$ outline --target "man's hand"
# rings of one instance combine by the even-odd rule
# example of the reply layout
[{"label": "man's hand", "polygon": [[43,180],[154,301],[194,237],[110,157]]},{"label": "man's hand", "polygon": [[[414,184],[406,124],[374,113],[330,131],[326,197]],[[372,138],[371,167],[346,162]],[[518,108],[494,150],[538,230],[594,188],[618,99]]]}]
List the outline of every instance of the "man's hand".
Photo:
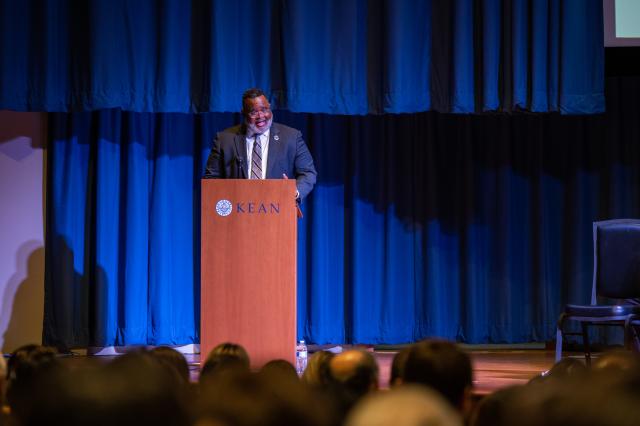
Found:
[{"label": "man's hand", "polygon": [[[296,188],[296,194],[295,199],[298,200],[299,198],[299,192]],[[288,179],[288,177],[284,172],[283,175],[283,179]]]},{"label": "man's hand", "polygon": [[[303,216],[302,212],[297,202],[296,203],[297,218],[302,218]],[[299,200],[299,192],[296,188],[296,194],[295,199],[296,201]],[[288,177],[285,172],[284,174],[283,172],[283,179],[288,179]]]}]

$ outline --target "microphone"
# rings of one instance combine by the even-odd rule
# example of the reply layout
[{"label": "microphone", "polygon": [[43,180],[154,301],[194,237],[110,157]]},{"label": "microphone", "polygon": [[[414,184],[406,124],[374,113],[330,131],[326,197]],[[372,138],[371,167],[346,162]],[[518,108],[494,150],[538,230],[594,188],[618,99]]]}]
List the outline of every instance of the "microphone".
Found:
[{"label": "microphone", "polygon": [[244,161],[243,160],[240,156],[236,156],[234,159],[235,165],[236,165],[236,169],[235,178],[240,178],[242,175],[242,170]]}]

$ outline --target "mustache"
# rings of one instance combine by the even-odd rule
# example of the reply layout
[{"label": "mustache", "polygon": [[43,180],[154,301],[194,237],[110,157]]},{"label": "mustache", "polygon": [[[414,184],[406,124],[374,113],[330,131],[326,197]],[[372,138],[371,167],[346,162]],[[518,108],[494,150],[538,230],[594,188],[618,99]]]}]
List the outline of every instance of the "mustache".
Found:
[{"label": "mustache", "polygon": [[273,117],[272,117],[268,120],[266,120],[267,124],[264,129],[260,129],[260,130],[253,124],[249,123],[245,123],[247,128],[247,134],[248,136],[252,136],[258,134],[262,134],[266,132],[271,126],[273,122]]}]

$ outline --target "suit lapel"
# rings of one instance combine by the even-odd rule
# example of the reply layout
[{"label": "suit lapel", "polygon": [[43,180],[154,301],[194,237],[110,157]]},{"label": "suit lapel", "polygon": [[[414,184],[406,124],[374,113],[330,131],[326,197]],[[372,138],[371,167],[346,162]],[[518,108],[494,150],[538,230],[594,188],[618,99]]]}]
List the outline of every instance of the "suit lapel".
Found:
[{"label": "suit lapel", "polygon": [[238,176],[238,178],[247,178],[247,167],[248,161],[247,156],[246,139],[245,134],[242,130],[245,127],[241,127],[240,131],[236,134],[234,142],[235,142],[235,154],[238,158],[242,159],[241,176]]},{"label": "suit lapel", "polygon": [[281,156],[282,149],[283,145],[279,135],[279,130],[278,125],[274,123],[270,129],[269,144],[267,162],[267,168],[266,179],[278,179],[283,177],[281,176],[274,176],[274,168]]}]

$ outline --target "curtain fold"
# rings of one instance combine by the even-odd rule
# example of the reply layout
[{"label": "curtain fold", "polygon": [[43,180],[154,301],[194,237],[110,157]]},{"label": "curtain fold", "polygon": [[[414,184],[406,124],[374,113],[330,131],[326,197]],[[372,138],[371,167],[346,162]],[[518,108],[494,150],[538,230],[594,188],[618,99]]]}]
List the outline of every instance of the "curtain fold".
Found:
[{"label": "curtain fold", "polygon": [[232,114],[217,114],[204,125],[198,115],[133,113],[112,109],[91,113],[51,114],[48,174],[46,291],[45,298],[45,337],[48,342],[68,346],[93,346],[147,344],[182,344],[198,342],[199,329],[199,244],[200,178],[209,146],[200,146],[200,141],[210,141],[214,137],[208,127],[217,128],[231,123]]},{"label": "curtain fold", "polygon": [[[360,117],[275,111],[275,120],[302,130],[318,169],[318,184],[303,206],[305,217],[299,223],[298,290],[298,335],[313,343],[404,343],[432,335],[472,343],[511,343],[552,340],[559,311],[563,303],[589,303],[591,291],[592,257],[592,221],[640,216],[640,103],[640,85],[636,76],[608,79],[608,113],[600,115],[520,114],[463,115],[432,112]],[[112,111],[50,114],[45,305],[45,342],[69,345],[181,344],[199,341],[199,249],[200,179],[215,131],[239,122],[239,114],[155,114]]]},{"label": "curtain fold", "polygon": [[80,0],[0,1],[0,108],[29,111],[69,112],[115,108],[138,112],[237,112],[241,93],[249,87],[263,87],[276,107],[296,112],[342,114],[410,113],[428,111],[462,113],[520,110],[569,114],[590,114],[604,111],[604,58],[601,0],[326,0],[318,3],[301,0],[180,1]]}]

